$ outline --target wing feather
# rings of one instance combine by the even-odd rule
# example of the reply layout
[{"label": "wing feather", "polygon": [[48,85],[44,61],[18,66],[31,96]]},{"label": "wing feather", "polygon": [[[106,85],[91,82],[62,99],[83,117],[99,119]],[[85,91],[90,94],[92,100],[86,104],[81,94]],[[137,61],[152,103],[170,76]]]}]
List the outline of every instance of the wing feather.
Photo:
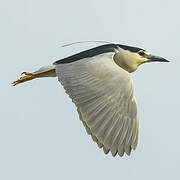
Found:
[{"label": "wing feather", "polygon": [[114,157],[117,153],[121,156],[124,156],[124,152],[129,156],[131,152],[131,149],[135,149],[137,145],[138,140],[139,128],[139,123],[137,113],[137,108],[133,92],[132,80],[131,79],[130,74],[118,66],[113,60],[114,52],[112,52],[102,54],[89,58],[82,59],[71,63],[65,64],[56,64],[56,72],[59,80],[64,87],[67,93],[70,97],[77,107],[80,119],[83,123],[86,129],[87,133],[91,135],[92,139],[97,143],[100,148],[104,147],[103,148],[104,153],[107,154],[110,150]]}]

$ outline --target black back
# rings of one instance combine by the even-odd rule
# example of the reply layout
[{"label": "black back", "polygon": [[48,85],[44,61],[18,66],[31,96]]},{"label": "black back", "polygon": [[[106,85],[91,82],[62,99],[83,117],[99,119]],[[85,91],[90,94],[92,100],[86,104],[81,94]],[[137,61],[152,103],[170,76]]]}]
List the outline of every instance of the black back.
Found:
[{"label": "black back", "polygon": [[115,52],[115,50],[119,47],[125,50],[128,50],[132,52],[138,52],[139,50],[143,50],[143,49],[135,47],[128,46],[124,45],[116,44],[107,44],[100,46],[84,51],[81,52],[76,54],[62,59],[55,62],[54,64],[62,64],[69,63],[80,60],[81,59],[88,58],[98,55],[105,53],[111,52]]}]

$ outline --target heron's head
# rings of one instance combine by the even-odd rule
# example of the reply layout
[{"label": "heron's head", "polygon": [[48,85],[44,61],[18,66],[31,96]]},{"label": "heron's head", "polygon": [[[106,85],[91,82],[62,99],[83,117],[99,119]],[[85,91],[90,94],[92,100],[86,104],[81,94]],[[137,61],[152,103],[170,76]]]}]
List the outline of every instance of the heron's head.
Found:
[{"label": "heron's head", "polygon": [[126,46],[122,45],[118,45],[118,49],[116,55],[115,53],[114,59],[117,64],[124,69],[129,72],[131,72],[135,71],[138,67],[140,65],[144,63],[151,62],[169,62],[169,61],[161,57],[153,55],[143,49],[135,47]]}]

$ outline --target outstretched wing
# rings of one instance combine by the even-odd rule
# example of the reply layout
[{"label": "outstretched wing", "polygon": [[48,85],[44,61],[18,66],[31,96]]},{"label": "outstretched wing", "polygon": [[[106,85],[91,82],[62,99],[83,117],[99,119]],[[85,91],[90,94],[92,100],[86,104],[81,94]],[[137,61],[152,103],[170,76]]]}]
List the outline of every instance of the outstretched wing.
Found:
[{"label": "outstretched wing", "polygon": [[117,153],[122,157],[125,151],[130,156],[131,149],[135,149],[138,141],[139,123],[137,113],[137,107],[133,91],[132,81],[129,73],[118,66],[113,59],[115,52],[107,52],[95,56],[81,59],[73,62],[63,63],[56,62],[56,72],[59,80],[64,87],[67,93],[70,97],[77,107],[80,119],[81,119],[87,131],[87,133],[91,135],[93,139],[101,149],[102,146],[106,155],[110,150],[114,157]]}]

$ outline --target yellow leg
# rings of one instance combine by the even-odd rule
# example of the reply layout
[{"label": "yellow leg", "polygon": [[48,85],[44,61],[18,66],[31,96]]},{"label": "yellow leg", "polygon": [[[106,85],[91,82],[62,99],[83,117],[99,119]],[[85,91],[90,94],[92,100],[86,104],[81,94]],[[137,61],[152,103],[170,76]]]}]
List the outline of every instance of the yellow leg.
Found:
[{"label": "yellow leg", "polygon": [[25,74],[25,76],[21,77],[17,80],[12,83],[13,86],[15,86],[26,81],[28,81],[33,79],[36,77],[32,74],[34,73],[28,72],[23,72],[21,75]]},{"label": "yellow leg", "polygon": [[25,74],[26,75],[33,75],[33,73],[31,72],[25,72],[21,73],[21,75]]}]

